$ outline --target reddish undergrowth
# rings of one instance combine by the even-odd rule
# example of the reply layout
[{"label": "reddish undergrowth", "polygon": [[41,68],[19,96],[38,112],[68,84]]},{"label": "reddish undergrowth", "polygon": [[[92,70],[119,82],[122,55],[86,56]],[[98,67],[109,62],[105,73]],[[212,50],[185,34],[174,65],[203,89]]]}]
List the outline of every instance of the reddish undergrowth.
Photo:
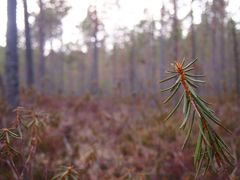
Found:
[{"label": "reddish undergrowth", "polygon": [[[100,179],[126,179],[132,177],[132,179],[194,179],[193,152],[194,148],[191,142],[187,149],[182,152],[181,147],[184,140],[184,133],[178,132],[178,127],[180,123],[179,113],[172,120],[176,123],[166,122],[162,122],[169,109],[160,107],[151,100],[136,98],[132,100],[120,98],[94,98],[90,96],[61,98],[48,96],[32,95],[32,97],[22,97],[23,101],[22,106],[32,109],[49,113],[50,119],[50,123],[45,134],[37,148],[32,172],[34,179],[51,179],[57,172],[57,168],[63,165],[76,167],[82,170],[83,175],[81,179],[91,179],[95,180]],[[231,145],[238,161],[233,176],[240,177],[239,162],[238,158],[240,153],[240,141],[238,137],[240,134],[238,120],[240,109],[229,100],[222,105],[216,106],[217,112],[223,119],[223,124],[232,129],[233,133],[232,139],[225,138]],[[11,179],[11,173],[5,163],[0,160],[0,179]],[[210,179],[217,177],[209,171],[204,179]],[[15,158],[18,167],[21,163],[21,159]],[[6,113],[2,107],[1,117],[5,117]],[[225,134],[220,128],[219,133]],[[19,143],[18,148],[24,148]],[[219,173],[219,179],[224,179]]]}]

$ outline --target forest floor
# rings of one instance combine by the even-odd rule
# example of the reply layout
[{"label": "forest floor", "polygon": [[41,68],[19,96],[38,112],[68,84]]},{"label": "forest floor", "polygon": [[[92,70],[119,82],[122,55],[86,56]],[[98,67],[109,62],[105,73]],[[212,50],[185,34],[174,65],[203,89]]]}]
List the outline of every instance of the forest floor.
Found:
[{"label": "forest floor", "polygon": [[[184,150],[181,149],[186,133],[179,129],[182,119],[181,113],[177,114],[166,122],[162,121],[167,114],[170,108],[163,108],[160,100],[145,100],[138,98],[131,100],[123,98],[94,98],[90,96],[61,98],[48,96],[36,96],[29,98],[26,94],[22,98],[22,106],[27,109],[32,109],[37,112],[45,112],[49,114],[49,119],[48,126],[42,135],[41,140],[38,146],[33,165],[33,175],[34,179],[51,179],[59,166],[72,164],[79,169],[82,169],[82,179],[102,180],[115,179],[194,179],[195,171],[193,164],[193,157],[196,140],[195,135]],[[237,159],[233,174],[234,177],[240,177],[240,163],[239,159],[240,151],[240,128],[239,123],[240,111],[239,107],[230,100],[227,100],[223,103],[217,103],[213,108],[222,121],[223,124],[231,130],[233,134],[230,137],[225,131],[218,127],[215,127],[221,135],[231,147],[233,154]],[[6,166],[0,164],[0,170],[6,174],[0,173],[0,179],[6,179],[6,177],[11,177]],[[208,172],[203,179],[216,179],[216,174]],[[195,127],[193,133],[196,135],[198,129]],[[218,172],[219,177],[217,179],[225,178]],[[2,110],[1,118],[5,115]]]}]

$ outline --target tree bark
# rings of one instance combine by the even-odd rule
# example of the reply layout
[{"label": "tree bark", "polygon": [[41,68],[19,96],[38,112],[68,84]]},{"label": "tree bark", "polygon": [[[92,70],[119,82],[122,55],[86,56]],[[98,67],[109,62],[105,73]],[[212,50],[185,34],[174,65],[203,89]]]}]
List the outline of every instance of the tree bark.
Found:
[{"label": "tree bark", "polygon": [[18,66],[18,59],[17,38],[17,34],[16,13],[16,8],[17,4],[16,0],[8,0],[7,11],[7,15],[8,19],[7,24],[7,32],[6,59],[5,65],[6,81],[6,98],[7,102],[11,109],[12,108],[16,108],[19,104],[20,100],[19,99],[19,87]]}]

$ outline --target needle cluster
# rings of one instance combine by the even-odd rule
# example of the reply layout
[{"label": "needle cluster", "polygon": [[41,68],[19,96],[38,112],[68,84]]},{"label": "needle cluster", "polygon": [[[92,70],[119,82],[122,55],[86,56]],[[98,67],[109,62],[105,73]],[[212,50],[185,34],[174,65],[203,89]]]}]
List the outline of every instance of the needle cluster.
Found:
[{"label": "needle cluster", "polygon": [[194,122],[196,122],[198,126],[199,130],[194,156],[194,164],[196,168],[196,177],[201,173],[205,174],[205,173],[210,167],[214,171],[220,167],[225,168],[229,166],[233,166],[233,161],[234,159],[231,153],[229,148],[224,141],[217,133],[213,128],[213,124],[218,125],[229,133],[232,133],[222,125],[220,119],[216,116],[214,112],[209,106],[210,104],[202,98],[196,93],[195,89],[197,89],[199,83],[205,83],[205,81],[198,79],[205,76],[201,75],[197,75],[191,74],[192,69],[194,71],[193,64],[198,60],[196,59],[185,65],[185,59],[180,63],[176,62],[171,65],[175,68],[171,71],[166,71],[171,75],[159,83],[166,82],[170,80],[176,80],[174,84],[169,87],[160,91],[165,92],[169,92],[171,93],[164,102],[165,103],[169,102],[172,98],[182,86],[183,92],[178,102],[165,119],[168,120],[176,111],[180,106],[183,101],[183,113],[184,117],[179,129],[187,130],[187,134],[182,148],[184,148],[188,141],[192,132]]}]

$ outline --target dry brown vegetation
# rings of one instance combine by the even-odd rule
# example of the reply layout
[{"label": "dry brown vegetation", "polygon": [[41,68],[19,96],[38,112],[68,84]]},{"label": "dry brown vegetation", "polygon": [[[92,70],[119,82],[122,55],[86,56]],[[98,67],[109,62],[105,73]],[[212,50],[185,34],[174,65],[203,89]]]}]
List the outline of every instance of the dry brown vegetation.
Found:
[{"label": "dry brown vegetation", "polygon": [[[81,98],[68,98],[52,97],[36,95],[29,96],[23,95],[23,105],[27,110],[29,106],[34,112],[46,112],[49,116],[48,122],[37,146],[36,152],[31,159],[31,170],[30,174],[33,179],[50,179],[58,172],[58,167],[73,165],[76,170],[80,171],[79,179],[169,179],[193,179],[195,174],[193,163],[193,157],[195,138],[191,139],[186,149],[182,151],[181,148],[185,134],[178,129],[180,123],[182,118],[180,113],[175,115],[172,119],[167,122],[163,122],[169,109],[162,107],[159,99],[156,101],[144,99],[137,97],[135,99],[105,98],[98,99],[87,95]],[[238,124],[240,112],[239,108],[230,99],[224,102],[215,106],[216,114],[221,117],[223,124],[234,132],[232,136],[227,135],[221,128],[216,127],[217,131],[223,136],[227,143],[231,145],[236,161],[232,176],[236,178],[240,176],[239,164],[240,142],[239,136],[240,132]],[[15,156],[14,161],[20,171],[23,167],[24,157],[27,153],[29,147],[27,135],[22,140],[13,145],[23,154],[20,156]],[[0,179],[12,179],[13,176],[7,164],[1,158]],[[218,174],[207,173],[204,179],[212,179],[218,177],[218,179],[225,179],[224,173],[220,169]],[[3,107],[1,109],[1,117],[8,121],[15,118],[6,115],[14,113],[5,111]]]}]

